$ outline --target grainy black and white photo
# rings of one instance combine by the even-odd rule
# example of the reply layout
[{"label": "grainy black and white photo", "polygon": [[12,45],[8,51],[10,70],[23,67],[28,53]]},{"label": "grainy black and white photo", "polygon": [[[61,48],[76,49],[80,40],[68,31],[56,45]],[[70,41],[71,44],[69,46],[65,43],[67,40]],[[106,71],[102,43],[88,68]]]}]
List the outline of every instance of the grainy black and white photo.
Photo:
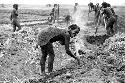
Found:
[{"label": "grainy black and white photo", "polygon": [[0,0],[0,83],[125,83],[125,0]]}]

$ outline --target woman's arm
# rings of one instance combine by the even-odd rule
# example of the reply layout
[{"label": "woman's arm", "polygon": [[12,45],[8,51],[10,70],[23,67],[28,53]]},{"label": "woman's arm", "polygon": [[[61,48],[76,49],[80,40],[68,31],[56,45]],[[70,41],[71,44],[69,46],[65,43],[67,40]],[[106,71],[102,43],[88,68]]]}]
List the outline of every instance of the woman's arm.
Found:
[{"label": "woman's arm", "polygon": [[65,49],[67,54],[75,59],[79,60],[78,59],[74,54],[73,55],[69,48],[70,41],[70,37],[67,33],[65,36]]}]

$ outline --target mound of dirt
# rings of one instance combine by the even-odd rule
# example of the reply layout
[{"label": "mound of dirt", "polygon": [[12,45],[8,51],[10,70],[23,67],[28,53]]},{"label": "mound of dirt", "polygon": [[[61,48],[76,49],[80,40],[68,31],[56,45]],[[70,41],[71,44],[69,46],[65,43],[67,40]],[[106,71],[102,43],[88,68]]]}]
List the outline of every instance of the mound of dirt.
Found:
[{"label": "mound of dirt", "polygon": [[[125,44],[125,34],[117,34],[112,37],[110,37],[106,35],[99,35],[95,36],[93,35],[85,36],[85,38],[83,38],[84,33],[80,33],[78,38],[76,42],[77,42],[76,46],[78,47],[79,58],[81,62],[79,66],[75,60],[65,54],[64,46],[58,45],[58,42],[54,43],[53,42],[55,54],[56,53],[54,65],[54,71],[52,75],[48,75],[47,79],[44,79],[45,83],[96,83],[109,83],[107,82],[115,83],[119,83],[122,81],[124,82],[125,78],[124,80],[125,72],[124,74],[125,62],[125,56],[124,58],[125,50],[124,48]],[[0,34],[0,40],[1,38],[0,45],[1,49],[0,56],[0,81],[4,82],[17,83],[44,83],[39,81],[44,77],[39,75],[40,73],[40,65],[39,65],[41,53],[40,55],[40,49],[36,50],[34,50],[35,44],[37,40],[36,39],[36,35],[38,34],[38,30],[34,29],[30,27],[26,27],[21,31],[17,33],[9,33],[10,28],[6,29],[3,28],[3,29],[1,33]],[[74,49],[73,47],[73,51],[75,51]]]},{"label": "mound of dirt", "polygon": [[86,41],[91,44],[96,44],[94,45],[100,44],[102,44],[106,41],[105,40],[109,38],[111,36],[105,35],[101,35],[97,36],[88,36],[86,37]]}]

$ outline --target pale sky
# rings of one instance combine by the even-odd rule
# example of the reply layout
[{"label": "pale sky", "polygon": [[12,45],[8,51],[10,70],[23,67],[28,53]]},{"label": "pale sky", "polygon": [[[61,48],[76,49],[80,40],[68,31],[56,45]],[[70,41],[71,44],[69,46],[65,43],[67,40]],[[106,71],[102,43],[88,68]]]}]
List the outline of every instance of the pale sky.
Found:
[{"label": "pale sky", "polygon": [[87,5],[90,1],[94,3],[102,3],[104,1],[108,2],[112,5],[125,5],[125,0],[0,0],[0,4],[15,4],[13,3],[22,4],[29,4],[42,5],[40,4],[44,5],[49,3],[52,4],[56,3],[59,4],[73,4],[73,6],[75,2],[76,4],[76,2],[80,4],[81,5]]}]

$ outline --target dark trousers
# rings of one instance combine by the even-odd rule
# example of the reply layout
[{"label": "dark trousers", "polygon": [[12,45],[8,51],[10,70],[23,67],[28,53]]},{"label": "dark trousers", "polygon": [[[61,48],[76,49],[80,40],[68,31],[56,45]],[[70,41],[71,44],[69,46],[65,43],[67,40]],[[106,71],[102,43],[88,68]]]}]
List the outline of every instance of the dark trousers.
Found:
[{"label": "dark trousers", "polygon": [[42,55],[40,62],[41,68],[41,72],[45,72],[45,64],[47,56],[48,55],[49,55],[48,62],[48,72],[52,72],[53,68],[53,64],[55,55],[54,52],[52,43],[48,42],[50,43],[45,44],[47,45],[41,46],[40,45],[41,49]]},{"label": "dark trousers", "polygon": [[16,31],[16,27],[18,27],[17,32],[18,31],[22,28],[21,27],[18,21],[16,20],[18,19],[13,19],[12,23],[13,27],[13,32],[15,32]]},{"label": "dark trousers", "polygon": [[107,34],[111,34],[110,33],[114,34],[114,31],[113,26],[116,21],[115,17],[113,16],[109,18],[107,22],[106,31],[107,29]]}]

